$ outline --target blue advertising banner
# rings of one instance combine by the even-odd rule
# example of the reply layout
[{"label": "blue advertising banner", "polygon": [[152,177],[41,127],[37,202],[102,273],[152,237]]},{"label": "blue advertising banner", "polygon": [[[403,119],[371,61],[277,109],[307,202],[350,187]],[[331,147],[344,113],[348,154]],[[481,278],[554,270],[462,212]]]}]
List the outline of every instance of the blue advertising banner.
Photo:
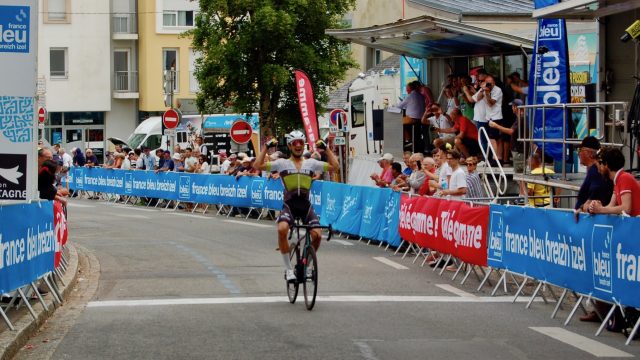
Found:
[{"label": "blue advertising banner", "polygon": [[43,275],[54,270],[54,256],[56,248],[56,243],[53,212],[53,201],[43,201],[26,204],[0,206],[0,248],[2,252],[0,256],[0,293],[9,292],[36,280]]},{"label": "blue advertising banner", "polygon": [[[222,175],[195,174],[171,172],[133,171],[96,168],[74,168],[69,173],[68,179],[71,189],[89,191],[199,203],[232,205],[238,207],[250,207],[280,210],[283,205],[283,186],[281,181],[259,177],[237,177]],[[314,181],[310,193],[310,200],[323,225],[332,224],[335,229],[343,232],[389,243],[397,246],[401,241],[398,231],[400,194],[387,189],[352,186],[332,182]]]},{"label": "blue advertising banner", "polygon": [[579,223],[575,223],[573,213],[565,211],[543,210],[527,207],[491,205],[491,212],[488,254],[488,264],[493,267],[505,269],[541,280],[607,301],[615,300],[625,305],[640,307],[640,274],[637,269],[640,264],[640,244],[636,239],[629,236],[640,229],[640,218],[601,215],[593,216],[581,216]]},{"label": "blue advertising banner", "polygon": [[380,215],[385,213],[385,207],[388,193],[384,192],[377,188],[368,188],[361,188],[362,198],[362,218],[360,226],[361,231],[360,231],[359,235],[369,239],[382,240],[378,238],[385,223],[385,218]]},{"label": "blue advertising banner", "polygon": [[334,225],[335,229],[349,234],[358,235],[360,231],[361,220],[363,212],[362,199],[362,193],[363,187],[357,186],[350,186],[342,185],[345,187],[344,194],[340,216]]},{"label": "blue advertising banner", "polygon": [[[529,79],[529,92],[527,101],[529,105],[554,104],[570,103],[570,87],[568,49],[566,24],[564,19],[539,19]],[[563,131],[568,134],[570,115],[561,108],[545,109],[539,109],[533,110],[533,134],[535,138],[556,139],[563,139]],[[562,160],[562,144],[545,144],[545,153],[557,160]],[[555,4],[558,0],[535,0],[536,9]]]}]

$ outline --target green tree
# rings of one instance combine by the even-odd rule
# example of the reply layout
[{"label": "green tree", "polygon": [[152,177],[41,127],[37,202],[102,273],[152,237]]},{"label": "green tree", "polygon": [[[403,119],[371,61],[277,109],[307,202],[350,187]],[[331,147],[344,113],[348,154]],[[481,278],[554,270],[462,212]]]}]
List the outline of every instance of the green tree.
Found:
[{"label": "green tree", "polygon": [[316,104],[326,104],[328,90],[342,80],[347,69],[355,66],[346,43],[324,34],[326,28],[341,28],[343,15],[355,6],[355,0],[199,0],[200,11],[196,19],[196,27],[189,33],[193,38],[193,46],[203,56],[196,62],[195,75],[201,86],[196,100],[200,111],[206,113],[218,112],[230,108],[239,113],[259,112],[262,135],[279,134],[292,128],[302,128],[293,73],[293,69],[301,69],[308,74],[313,86]]}]

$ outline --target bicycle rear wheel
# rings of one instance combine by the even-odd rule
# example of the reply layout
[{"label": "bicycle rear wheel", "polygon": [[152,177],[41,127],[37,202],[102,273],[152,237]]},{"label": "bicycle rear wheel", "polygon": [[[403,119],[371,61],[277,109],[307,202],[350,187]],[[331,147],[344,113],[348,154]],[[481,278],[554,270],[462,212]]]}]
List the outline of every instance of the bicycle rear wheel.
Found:
[{"label": "bicycle rear wheel", "polygon": [[[292,281],[288,281],[287,282],[285,278],[287,290],[287,293],[290,303],[294,304],[297,298],[299,287],[300,280]],[[300,257],[299,252],[300,252],[299,248],[296,243],[291,243],[289,247],[289,256],[291,263],[295,269],[300,265],[298,265]]]},{"label": "bicycle rear wheel", "polygon": [[318,267],[316,254],[314,248],[310,245],[306,250],[306,256],[303,261],[305,265],[304,270],[304,277],[303,288],[306,308],[311,311],[314,306],[316,297],[317,290],[318,274]]}]

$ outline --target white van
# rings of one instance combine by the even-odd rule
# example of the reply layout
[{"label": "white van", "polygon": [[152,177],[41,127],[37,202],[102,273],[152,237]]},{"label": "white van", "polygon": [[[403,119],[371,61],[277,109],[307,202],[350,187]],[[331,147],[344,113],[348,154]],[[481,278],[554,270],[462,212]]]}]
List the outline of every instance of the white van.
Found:
[{"label": "white van", "polygon": [[[122,145],[132,149],[148,147],[154,151],[157,149],[169,150],[170,140],[166,135],[162,135],[162,117],[158,116],[154,116],[147,119],[137,126],[133,133],[129,137],[126,142],[115,138],[108,139],[115,144],[121,143]],[[202,115],[185,115],[181,117],[181,122],[176,129],[176,142],[183,148],[190,146],[195,141],[195,137],[201,134]]]}]

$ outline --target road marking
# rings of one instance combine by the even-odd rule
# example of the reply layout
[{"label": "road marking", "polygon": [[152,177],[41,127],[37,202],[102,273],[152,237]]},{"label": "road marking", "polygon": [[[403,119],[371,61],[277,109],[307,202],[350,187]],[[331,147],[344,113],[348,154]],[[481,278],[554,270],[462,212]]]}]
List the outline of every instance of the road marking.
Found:
[{"label": "road marking", "polygon": [[633,357],[633,355],[591,339],[559,327],[529,327],[533,330],[584,351],[589,353],[597,357]]},{"label": "road marking", "polygon": [[448,284],[436,284],[436,286],[444,290],[460,296],[463,297],[467,297],[476,298],[477,296],[473,294],[467,292]]},{"label": "road marking", "polygon": [[81,204],[73,202],[68,202],[67,205],[67,207],[87,208],[93,208],[96,206],[94,205],[89,205]]},{"label": "road marking", "polygon": [[275,227],[273,224],[269,225],[264,224],[260,224],[248,221],[230,220],[224,220],[224,222],[251,226],[263,228],[271,228],[275,229]]},{"label": "road marking", "polygon": [[113,208],[124,209],[136,211],[149,212],[158,212],[158,210],[151,209],[139,207],[135,207],[123,205],[114,205]]},{"label": "road marking", "polygon": [[373,257],[373,259],[378,261],[382,263],[390,266],[396,269],[403,270],[408,270],[409,268],[403,265],[397,263],[384,257]]},{"label": "road marking", "polygon": [[366,360],[378,360],[371,346],[365,342],[363,341],[354,341],[354,344],[359,348],[361,356]]},{"label": "road marking", "polygon": [[146,219],[150,219],[148,216],[131,214],[126,214],[110,213],[106,213],[106,215],[111,216],[113,216],[125,218],[131,218]]},{"label": "road marking", "polygon": [[212,219],[211,217],[203,216],[204,215],[199,215],[188,213],[173,213],[173,215],[180,216],[188,217],[193,218],[204,219],[208,220]]},{"label": "road marking", "polygon": [[[87,307],[99,308],[118,307],[157,306],[188,305],[212,305],[235,304],[254,304],[269,303],[288,302],[288,298],[284,296],[269,296],[265,297],[240,297],[218,298],[192,298],[158,299],[122,300],[109,300],[88,302]],[[317,300],[321,302],[352,303],[395,303],[399,302],[406,303],[511,303],[514,296],[474,297],[446,296],[397,296],[375,295],[371,296],[353,295],[351,296],[318,296]],[[530,300],[524,297],[520,297],[516,302],[520,303],[524,303]],[[536,299],[536,301],[542,302],[542,299]]]},{"label": "road marking", "polygon": [[347,241],[334,239],[335,240],[331,240],[330,242],[339,244],[347,246],[353,246],[354,244],[350,242]]}]

